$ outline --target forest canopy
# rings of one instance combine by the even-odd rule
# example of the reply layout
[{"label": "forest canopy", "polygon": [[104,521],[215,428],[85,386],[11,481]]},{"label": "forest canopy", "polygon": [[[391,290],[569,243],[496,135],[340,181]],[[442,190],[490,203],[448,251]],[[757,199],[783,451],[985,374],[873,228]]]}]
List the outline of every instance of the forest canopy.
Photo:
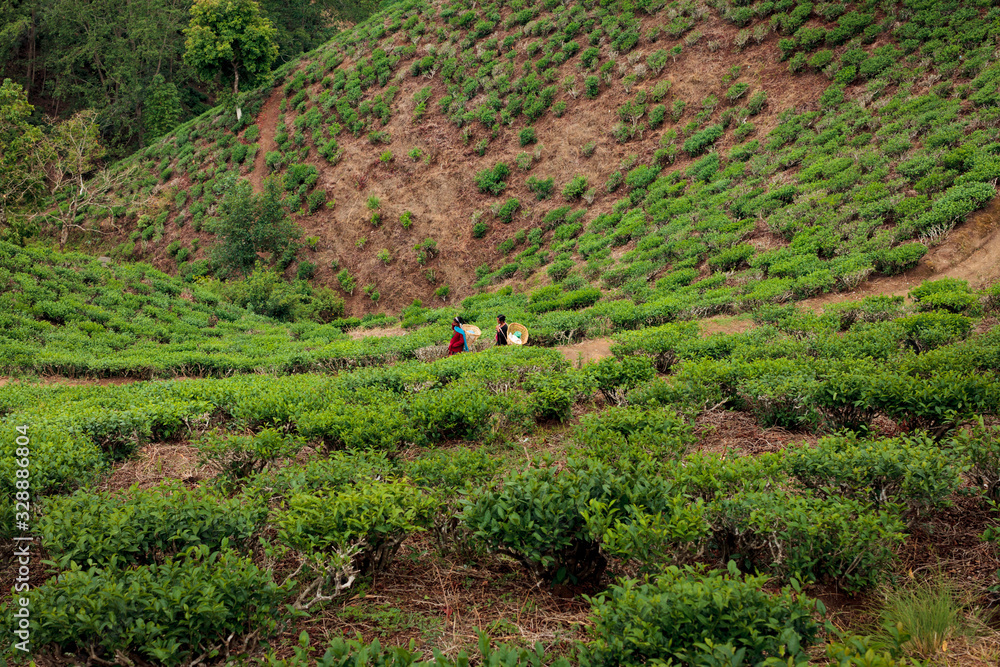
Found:
[{"label": "forest canopy", "polygon": [[[125,155],[164,134],[164,117],[177,124],[208,109],[215,91],[201,82],[192,68],[184,63],[185,31],[189,23],[192,0],[12,0],[0,4],[0,79],[7,76],[24,87],[35,110],[35,124],[46,114],[65,118],[86,108],[96,112],[102,136],[111,157]],[[379,0],[259,0],[261,14],[273,24],[278,53],[276,66],[327,41],[344,23],[363,20],[380,6]]]}]

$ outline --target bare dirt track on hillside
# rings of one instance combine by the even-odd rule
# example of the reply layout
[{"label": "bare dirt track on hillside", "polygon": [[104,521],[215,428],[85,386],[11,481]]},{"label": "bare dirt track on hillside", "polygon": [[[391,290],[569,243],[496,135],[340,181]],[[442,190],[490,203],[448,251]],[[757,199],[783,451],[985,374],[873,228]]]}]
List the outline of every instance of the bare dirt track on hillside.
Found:
[{"label": "bare dirt track on hillside", "polygon": [[268,98],[257,118],[257,125],[260,131],[259,142],[259,147],[254,160],[254,168],[248,177],[253,187],[255,192],[261,192],[263,188],[263,180],[268,170],[266,163],[266,153],[276,150],[275,129],[280,116],[280,103],[283,98],[280,88],[276,88]]},{"label": "bare dirt track on hillside", "polygon": [[[796,302],[799,307],[819,312],[833,304],[856,301],[875,295],[907,296],[909,291],[924,281],[951,278],[966,280],[973,289],[981,289],[1000,281],[1000,197],[996,197],[987,208],[971,215],[969,220],[952,230],[944,241],[934,246],[915,268],[899,276],[881,277],[869,280],[851,292],[834,292]],[[611,356],[610,347],[613,341],[610,337],[604,337],[557,348],[572,363],[580,365]],[[718,333],[740,333],[753,327],[749,317],[716,316],[699,320],[703,336]]]},{"label": "bare dirt track on hillside", "polygon": [[860,300],[873,295],[906,296],[910,290],[924,281],[951,278],[968,281],[972,289],[981,289],[1000,281],[1000,197],[996,197],[986,208],[971,215],[968,220],[951,231],[944,241],[932,247],[916,268],[898,276],[885,277],[869,280],[852,292],[826,294],[799,302],[801,306],[820,311],[830,304]]}]

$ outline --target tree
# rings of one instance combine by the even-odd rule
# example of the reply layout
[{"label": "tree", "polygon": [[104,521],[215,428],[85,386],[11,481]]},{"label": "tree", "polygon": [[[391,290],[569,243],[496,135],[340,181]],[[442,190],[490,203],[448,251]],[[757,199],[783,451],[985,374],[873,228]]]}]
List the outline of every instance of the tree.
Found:
[{"label": "tree", "polygon": [[149,95],[145,103],[143,116],[145,131],[145,141],[148,146],[172,130],[178,124],[182,111],[179,93],[174,83],[166,81],[162,75],[158,74],[153,77]]},{"label": "tree", "polygon": [[48,0],[39,4],[40,44],[43,50],[43,79],[32,88],[51,95],[58,101],[54,112],[60,116],[83,109],[96,109],[103,139],[113,152],[126,145],[144,143],[142,122],[150,84],[157,74],[168,80],[182,80],[189,76],[180,65],[184,47],[182,29],[191,0]]},{"label": "tree", "polygon": [[[277,56],[278,50],[275,40],[277,33],[270,20],[262,16],[258,3],[253,0],[196,0],[191,8],[191,21],[185,32],[187,36],[184,60],[204,79],[208,80],[220,77],[223,82],[232,81],[232,92],[234,103],[238,94],[241,75],[249,85],[257,84],[270,70],[271,65]],[[237,107],[237,119],[242,115]]]},{"label": "tree", "polygon": [[220,205],[219,216],[212,229],[219,239],[212,249],[212,259],[223,273],[237,273],[248,275],[258,261],[259,253],[268,253],[272,264],[284,253],[291,248],[294,241],[301,237],[302,229],[289,220],[281,200],[283,187],[279,177],[265,178],[262,194],[254,195],[249,181],[240,178],[229,190]]},{"label": "tree", "polygon": [[[58,228],[60,249],[64,249],[71,228],[86,231],[84,213],[94,214],[102,211],[110,217],[111,227],[115,226],[115,210],[135,202],[138,197],[123,194],[124,186],[137,176],[138,166],[134,165],[102,170],[100,162],[106,151],[101,144],[95,111],[83,111],[54,126],[43,142],[42,152],[47,158],[45,170],[52,209],[39,211],[33,216],[53,220]],[[90,231],[101,231],[96,227],[91,227]]]},{"label": "tree", "polygon": [[0,88],[0,228],[20,242],[30,234],[30,227],[23,216],[14,217],[15,211],[28,205],[44,194],[45,174],[44,170],[45,156],[42,146],[43,134],[39,128],[30,124],[29,119],[33,111],[21,86],[5,78]]}]

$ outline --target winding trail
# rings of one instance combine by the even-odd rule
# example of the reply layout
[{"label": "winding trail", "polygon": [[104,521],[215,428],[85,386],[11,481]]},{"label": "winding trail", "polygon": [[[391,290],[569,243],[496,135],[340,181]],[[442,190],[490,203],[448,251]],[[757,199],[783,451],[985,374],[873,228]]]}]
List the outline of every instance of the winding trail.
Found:
[{"label": "winding trail", "polygon": [[254,170],[247,176],[255,192],[261,192],[263,188],[263,179],[267,174],[266,153],[276,150],[275,129],[280,116],[280,103],[283,98],[281,87],[276,87],[267,100],[257,118],[257,124],[260,130],[259,147],[254,160]]},{"label": "winding trail", "polygon": [[[1000,281],[1000,197],[996,197],[986,208],[971,215],[967,221],[950,232],[944,241],[932,247],[915,268],[901,275],[871,279],[850,292],[833,292],[796,302],[798,306],[822,313],[828,306],[839,303],[857,301],[872,295],[907,296],[910,290],[926,280],[953,278],[967,281],[972,289],[981,289]],[[578,366],[611,356],[612,337],[584,340],[579,343],[558,348],[571,363]],[[739,333],[753,327],[749,315],[716,316],[699,320],[703,335],[718,333]]]}]

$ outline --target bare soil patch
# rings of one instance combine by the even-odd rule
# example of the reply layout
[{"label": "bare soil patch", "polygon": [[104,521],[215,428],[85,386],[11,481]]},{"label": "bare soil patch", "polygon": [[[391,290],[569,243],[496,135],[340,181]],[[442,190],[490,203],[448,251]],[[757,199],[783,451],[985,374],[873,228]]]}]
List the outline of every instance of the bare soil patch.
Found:
[{"label": "bare soil patch", "polygon": [[580,368],[589,363],[598,361],[611,356],[610,348],[613,343],[612,338],[598,338],[570,345],[562,346],[557,348],[567,360],[571,362],[575,367]]},{"label": "bare soil patch", "polygon": [[[535,587],[514,560],[501,556],[439,554],[433,538],[424,534],[408,538],[390,571],[375,577],[370,586],[374,593],[362,592],[331,605],[286,631],[279,642],[285,646],[294,645],[301,630],[307,630],[314,644],[323,645],[333,637],[361,635],[365,643],[377,639],[385,646],[405,646],[412,638],[419,649],[435,648],[450,657],[477,644],[476,628],[485,631],[494,641],[530,645],[542,640],[554,652],[569,652],[573,642],[584,639],[580,631],[587,625],[588,605],[568,590]],[[291,655],[290,649],[281,648],[278,655]]]},{"label": "bare soil patch", "polygon": [[253,186],[255,193],[263,190],[263,179],[267,173],[266,156],[268,152],[276,150],[275,136],[277,123],[280,117],[280,103],[284,96],[282,88],[277,86],[271,94],[258,115],[256,123],[260,131],[258,143],[259,147],[254,160],[254,168],[248,177]]},{"label": "bare soil patch", "polygon": [[743,333],[749,330],[753,327],[753,323],[749,316],[744,315],[738,316],[726,316],[720,315],[698,320],[702,335],[705,336],[716,334],[734,334]]},{"label": "bare soil patch", "polygon": [[409,333],[400,326],[392,326],[390,327],[382,327],[367,329],[353,329],[347,332],[352,339],[358,339],[374,337],[377,338],[385,337],[402,336]]},{"label": "bare soil patch", "polygon": [[153,488],[170,479],[178,480],[191,486],[214,476],[214,471],[209,468],[198,465],[199,452],[194,446],[187,444],[152,443],[141,448],[135,458],[130,459],[115,469],[110,475],[97,489],[103,492],[112,492],[136,486],[141,489]]},{"label": "bare soil patch", "polygon": [[698,416],[695,423],[701,439],[697,447],[700,452],[720,454],[725,458],[730,455],[741,456],[780,451],[790,444],[807,443],[815,443],[819,438],[810,432],[800,431],[794,432],[778,427],[762,428],[750,413],[721,409],[712,409],[704,412]]}]

